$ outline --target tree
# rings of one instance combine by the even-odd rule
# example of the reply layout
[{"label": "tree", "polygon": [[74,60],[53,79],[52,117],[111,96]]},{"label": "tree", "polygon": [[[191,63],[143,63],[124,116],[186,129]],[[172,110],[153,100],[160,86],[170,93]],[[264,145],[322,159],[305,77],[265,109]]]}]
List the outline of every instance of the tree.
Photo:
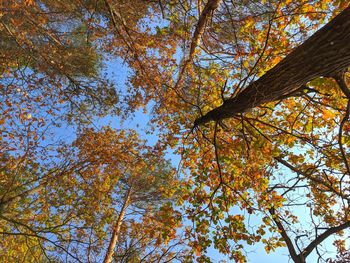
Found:
[{"label": "tree", "polygon": [[[343,127],[348,119],[347,108],[337,109],[345,114],[336,125],[327,124],[322,127],[316,117],[308,115],[314,111],[311,107],[299,106],[300,98],[291,99],[285,104],[282,100],[292,96],[305,97],[320,107],[321,101],[308,97],[307,92],[315,92],[321,96],[326,95],[318,90],[321,83],[326,86],[323,79],[309,83],[309,87],[303,85],[318,76],[333,76],[346,97],[348,92],[344,72],[349,64],[345,61],[349,51],[345,40],[334,52],[337,53],[341,48],[344,52],[337,62],[336,56],[329,56],[333,61],[312,64],[316,58],[322,57],[322,37],[326,36],[325,42],[329,40],[332,44],[323,51],[330,53],[335,40],[339,43],[350,35],[345,31],[333,39],[328,33],[333,26],[339,28],[343,25],[340,21],[348,16],[348,8],[264,75],[256,81],[252,81],[248,86],[236,92],[233,98],[224,99],[223,105],[210,111],[195,121],[195,127],[212,120],[216,121],[214,132],[208,136],[213,136],[214,154],[210,159],[216,159],[217,166],[212,173],[219,173],[218,178],[214,183],[205,178],[201,178],[197,170],[199,181],[206,180],[206,185],[214,184],[210,192],[198,186],[200,198],[209,201],[209,205],[204,205],[203,210],[196,210],[197,224],[202,233],[200,237],[210,244],[207,230],[210,223],[217,226],[218,233],[224,234],[224,239],[214,239],[215,246],[224,253],[231,253],[231,257],[238,261],[244,260],[240,254],[233,253],[227,240],[245,240],[249,244],[261,239],[265,232],[260,227],[256,233],[249,233],[245,226],[244,216],[238,215],[231,218],[229,207],[237,203],[251,214],[266,209],[268,216],[263,218],[265,224],[272,230],[275,226],[282,238],[262,239],[268,252],[275,247],[285,243],[294,262],[303,262],[314,249],[328,237],[349,227],[347,212],[348,196],[344,186],[348,183],[346,179],[348,163],[345,151],[346,146],[343,141]],[[298,244],[303,235],[290,233],[290,225],[296,222],[295,212],[282,205],[292,206],[297,195],[289,197],[287,192],[294,191],[300,188],[311,192],[305,197],[314,197],[315,201],[308,203],[307,199],[301,197],[301,203],[311,207],[311,217],[316,233],[313,241],[301,248]],[[332,157],[320,149],[318,143],[322,135],[332,132],[338,130],[338,135],[333,138],[336,144],[325,139],[323,147],[342,153],[337,163],[341,163],[341,169],[330,164]],[[279,179],[271,172],[281,164],[298,174],[281,183],[276,183]],[[242,143],[246,144],[246,152],[238,158],[246,158],[244,170],[227,155],[230,148],[234,148],[233,156],[237,156]],[[286,124],[274,124],[274,119],[280,122],[287,113],[274,108],[278,104],[290,110],[301,109],[296,115],[290,112]],[[265,102],[269,102],[279,100],[277,104],[266,107],[262,113],[252,111],[246,115],[239,114]],[[237,169],[246,176],[264,179],[257,185],[253,185],[238,175],[232,177],[231,173],[237,174]],[[289,138],[284,142],[290,149],[283,149],[283,143],[279,140],[282,133],[288,133],[298,139]],[[244,190],[252,187],[257,195],[259,191],[262,196],[251,199],[251,193]],[[306,151],[304,156],[293,153],[293,145],[298,145],[300,152]],[[335,217],[334,204],[339,204],[341,208]],[[220,121],[229,117],[237,119],[226,123]],[[323,119],[331,119],[326,109],[324,111]],[[293,60],[301,65],[310,65],[310,72],[306,66],[301,69]],[[219,222],[224,217],[222,210],[228,214],[224,223]],[[236,130],[241,133],[232,137],[228,134]],[[323,222],[315,222],[314,216],[323,218]],[[237,238],[237,226],[243,233]],[[266,149],[263,143],[271,144],[272,148]],[[210,220],[203,225],[203,219],[210,216]],[[261,153],[269,155],[268,158],[256,155]],[[309,131],[314,134],[310,138],[306,135]],[[312,127],[308,127],[308,120],[312,120]],[[322,133],[316,129],[324,129],[328,132]],[[235,230],[226,234],[232,226]],[[301,52],[306,56],[300,60]],[[287,186],[290,181],[294,181],[293,185]],[[315,49],[321,50],[316,56]],[[292,240],[291,236],[295,236],[295,244]],[[259,63],[260,56],[253,68]],[[301,165],[304,161],[311,164]],[[209,173],[206,178],[214,177]],[[330,145],[337,145],[338,149],[334,148]],[[193,203],[198,203],[198,199],[194,199]],[[268,204],[263,204],[264,200],[268,200]],[[306,180],[306,185],[299,185]],[[273,129],[280,132],[274,134]],[[290,163],[284,159],[289,157]],[[324,158],[329,160],[323,164]],[[332,107],[327,103],[322,105]],[[326,230],[320,234],[320,229]],[[297,167],[304,166],[304,170]],[[204,210],[211,210],[208,214]],[[218,137],[220,132],[225,133]],[[236,248],[242,247],[239,243]],[[219,125],[223,127],[221,131]]]},{"label": "tree", "polygon": [[[132,227],[139,226],[138,231],[147,237],[153,228],[142,228],[142,225],[138,225],[136,218],[139,217],[145,221],[156,214],[158,210],[167,207],[171,210],[171,201],[175,196],[179,182],[175,177],[175,173],[168,162],[163,159],[161,152],[146,146],[138,139],[136,134],[132,131],[128,134],[124,131],[117,133],[107,127],[101,132],[97,133],[91,130],[86,130],[75,143],[79,149],[79,159],[88,165],[79,171],[79,175],[85,180],[91,181],[84,188],[85,196],[89,198],[85,203],[85,207],[92,205],[97,209],[99,205],[95,202],[100,199],[111,199],[108,201],[102,201],[108,210],[109,203],[118,208],[111,214],[104,215],[105,219],[112,222],[112,232],[106,253],[104,259],[106,263],[112,262],[114,252],[121,235],[122,228],[130,218],[129,211],[132,215],[133,220]],[[158,243],[164,242],[168,242],[176,236],[175,231],[178,218],[174,212],[169,214],[169,218],[163,218],[164,222],[161,223],[165,225],[158,230],[153,229],[152,237],[158,236]],[[98,189],[98,196],[93,194]],[[166,227],[171,224],[174,228]],[[150,222],[157,223],[154,219]],[[154,256],[150,252],[148,256]],[[90,220],[96,223],[97,220]],[[95,199],[91,201],[91,196]],[[90,212],[94,209],[88,209]]]},{"label": "tree", "polygon": [[[101,61],[103,55],[97,35],[106,36],[101,20],[108,12],[104,4],[93,1],[84,1],[77,3],[66,1],[13,1],[6,4],[1,14],[1,85],[2,89],[1,120],[2,179],[1,196],[1,232],[4,237],[2,244],[4,249],[1,257],[5,260],[22,260],[35,261],[56,258],[58,253],[63,253],[66,257],[79,262],[83,256],[96,255],[96,250],[100,251],[105,243],[102,239],[106,233],[100,229],[106,222],[101,211],[94,213],[97,203],[92,201],[99,186],[96,177],[90,176],[96,180],[89,191],[76,185],[82,182],[78,172],[83,168],[74,156],[61,155],[74,150],[74,146],[58,140],[54,131],[64,125],[71,124],[77,132],[90,125],[92,118],[104,116],[109,112],[119,113],[117,89],[103,75]],[[160,208],[148,202],[148,209],[154,213]],[[90,240],[86,234],[87,229],[91,231]],[[138,11],[139,20],[143,15]],[[102,200],[112,202],[112,198]],[[136,22],[135,16],[129,18]],[[80,196],[86,192],[87,197]],[[169,202],[174,202],[169,196]],[[160,227],[156,233],[161,233]],[[173,173],[166,175],[171,177]]]},{"label": "tree", "polygon": [[[1,144],[4,185],[1,189],[1,229],[5,238],[1,244],[18,257],[29,261],[42,258],[51,259],[59,254],[73,260],[101,261],[108,249],[106,260],[126,261],[179,260],[209,262],[208,248],[212,247],[236,262],[246,262],[248,245],[262,243],[267,253],[286,245],[293,262],[306,262],[313,252],[322,260],[326,251],[321,247],[331,236],[335,236],[339,259],[345,258],[344,241],[349,229],[349,97],[347,68],[349,64],[349,9],[345,0],[259,1],[229,0],[187,1],[158,1],[88,0],[84,1],[20,1],[8,3],[1,15],[1,76],[2,98],[0,123],[2,131]],[[146,112],[151,108],[151,132],[157,131],[160,139],[155,147],[148,147],[132,133],[105,128],[99,131],[90,127],[99,126],[97,119],[108,114],[127,120],[141,108]],[[179,171],[186,180],[177,196],[177,210],[173,201],[158,184],[167,182],[167,165],[162,156],[171,147],[182,157]],[[129,70],[127,83],[118,89],[103,66],[110,65],[116,59],[123,60]],[[74,143],[58,141],[57,128],[72,126]],[[184,227],[185,236],[179,241],[173,226],[180,226],[180,213],[184,222],[192,224]],[[166,203],[154,204],[159,188]],[[191,248],[186,256],[177,248],[177,244]],[[149,173],[148,166],[159,172]],[[14,235],[21,245],[15,246]],[[132,211],[138,215],[127,216]]]},{"label": "tree", "polygon": [[[41,174],[41,179],[33,178],[38,185],[28,190],[14,188],[21,192],[13,197],[7,193],[3,194],[1,219],[2,227],[1,234],[5,235],[2,245],[8,248],[1,257],[5,259],[23,259],[30,261],[54,257],[65,260],[56,253],[63,252],[65,257],[79,262],[94,261],[103,255],[106,262],[111,262],[114,250],[121,234],[122,227],[131,227],[124,234],[124,238],[130,239],[136,237],[133,231],[149,240],[156,239],[159,247],[164,241],[171,244],[176,237],[176,227],[179,217],[173,209],[172,204],[175,200],[178,182],[170,165],[162,157],[162,153],[145,145],[137,137],[136,133],[123,131],[119,133],[107,127],[100,132],[96,132],[90,129],[85,130],[74,142],[74,147],[67,145],[59,150],[65,163],[64,167],[57,167],[50,176]],[[157,259],[158,253],[156,249],[143,255],[145,259],[152,257]],[[158,255],[166,258],[172,254],[172,248],[166,252]],[[143,228],[142,221],[148,222],[149,227]],[[105,240],[106,236],[111,236],[110,243]],[[14,244],[13,236],[20,236]],[[152,244],[148,244],[147,249],[151,249]],[[162,217],[162,211],[167,211]],[[103,249],[108,247],[107,252]]]},{"label": "tree", "polygon": [[344,73],[350,65],[350,61],[348,58],[350,51],[349,43],[350,35],[349,24],[350,8],[348,7],[313,35],[301,45],[293,50],[288,56],[267,72],[258,80],[253,82],[241,92],[233,98],[224,101],[223,105],[209,112],[204,116],[196,120],[195,124],[200,125],[211,120],[218,121],[229,117],[233,117],[250,109],[267,102],[275,101],[294,94],[307,88],[305,85],[312,80],[318,77],[334,77],[347,97],[350,95],[344,82]]},{"label": "tree", "polygon": [[[200,261],[208,260],[204,252],[212,244],[220,251],[236,261],[245,261],[241,252],[245,245],[261,241],[265,243],[267,253],[279,246],[287,245],[294,262],[303,262],[313,249],[321,256],[319,246],[327,237],[348,227],[347,210],[347,161],[345,132],[342,131],[347,119],[346,99],[335,83],[324,78],[317,79],[297,90],[302,85],[318,76],[327,74],[316,70],[325,70],[346,69],[347,62],[338,64],[334,55],[326,59],[334,59],[332,67],[316,66],[314,71],[302,70],[292,63],[294,56],[305,49],[303,45],[265,75],[263,73],[276,64],[296,43],[294,35],[303,35],[305,29],[314,26],[313,21],[324,19],[325,0],[314,5],[307,1],[301,3],[291,2],[253,2],[247,7],[239,6],[244,2],[229,3],[225,1],[217,9],[218,16],[212,15],[211,24],[202,35],[201,51],[195,56],[190,66],[184,57],[183,66],[179,65],[179,72],[185,76],[175,78],[174,85],[166,90],[172,98],[180,98],[170,101],[178,108],[183,108],[183,113],[169,106],[156,108],[161,119],[156,124],[169,128],[175,133],[184,126],[190,128],[194,109],[203,115],[195,121],[195,127],[210,120],[218,121],[206,127],[199,127],[196,137],[186,134],[180,142],[185,146],[180,151],[183,155],[185,168],[190,169],[191,179],[190,183],[193,195],[188,197],[193,206],[187,211],[195,224],[192,245]],[[302,207],[310,207],[310,227],[307,238],[313,241],[308,244],[304,235],[291,227],[301,218],[292,207]],[[291,73],[287,81],[276,81],[276,93],[267,88],[259,90],[260,81],[271,81],[274,90],[273,73],[282,79]],[[250,232],[247,226],[246,216],[261,215],[262,224]],[[261,102],[278,101],[265,105],[244,114],[239,114]],[[326,27],[309,40],[321,41]],[[284,84],[305,75],[295,87]],[[296,174],[278,175],[283,166]],[[183,6],[183,13],[191,17],[191,5]],[[266,228],[271,232],[282,233],[280,237],[273,234],[267,239]],[[313,52],[306,53],[305,62],[313,60]],[[293,65],[279,74],[278,70],[289,63]],[[346,33],[337,37],[337,43],[341,43],[340,39],[349,37]],[[242,209],[242,214],[233,214],[234,207]],[[337,78],[343,90],[347,92],[342,79]],[[348,46],[345,40],[341,45],[344,51]],[[326,136],[340,130],[339,135]],[[340,59],[346,59],[346,50]],[[221,122],[226,116],[232,119]],[[340,17],[346,18],[347,10]],[[330,24],[337,24],[336,17]],[[301,223],[301,231],[307,224]],[[230,106],[242,109],[231,110]],[[187,69],[187,73],[182,73],[183,68]],[[264,75],[255,82],[255,78]],[[174,118],[179,122],[174,125]],[[265,84],[260,87],[271,87]],[[219,107],[221,100],[224,106]]]}]

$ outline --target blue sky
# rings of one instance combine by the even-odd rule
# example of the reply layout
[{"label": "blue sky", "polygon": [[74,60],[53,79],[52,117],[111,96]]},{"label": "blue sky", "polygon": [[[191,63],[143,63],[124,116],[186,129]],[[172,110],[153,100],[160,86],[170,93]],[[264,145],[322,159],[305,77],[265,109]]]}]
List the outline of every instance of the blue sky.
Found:
[{"label": "blue sky", "polygon": [[[135,129],[143,139],[147,140],[148,144],[152,145],[156,142],[158,138],[156,129],[153,133],[148,133],[149,128],[148,123],[150,120],[151,116],[147,114],[144,114],[142,110],[136,112],[134,117],[126,120],[122,121],[115,116],[108,116],[102,119],[98,119],[94,120],[94,124],[98,127],[105,125],[109,125],[117,129],[125,128],[128,129]],[[265,252],[263,244],[257,244],[254,246],[247,246],[246,250],[248,253],[248,262],[255,263],[267,262],[272,263],[276,263],[291,262],[287,248],[279,248],[274,252],[268,254]],[[108,63],[107,71],[108,75],[113,76],[113,80],[114,80],[118,89],[123,90],[126,81],[130,72],[126,66],[120,59],[116,59]],[[221,259],[230,262],[226,257],[218,253],[215,249],[211,248],[208,252],[208,256],[212,258],[213,262],[219,262]],[[167,158],[171,160],[174,167],[178,166],[181,160],[180,156],[173,154],[170,149]],[[307,262],[317,262],[317,256],[315,250],[308,258]],[[332,247],[333,238],[331,236],[324,244],[327,248],[327,249]],[[300,211],[301,219],[307,219],[308,215],[307,211]],[[151,106],[148,106],[148,113],[151,110]]]},{"label": "blue sky", "polygon": [[[148,145],[154,145],[158,138],[157,131],[156,129],[153,133],[146,132],[149,131],[148,123],[151,117],[149,114],[144,114],[142,110],[138,110],[135,114],[133,118],[129,118],[126,120],[122,121],[116,116],[109,116],[102,118],[95,118],[92,122],[94,127],[99,128],[105,125],[109,125],[114,128],[119,129],[135,129],[139,134],[141,138],[147,140]],[[248,246],[245,248],[247,252],[248,262],[255,263],[267,262],[272,263],[277,263],[290,262],[288,250],[285,248],[279,248],[274,252],[268,254],[265,252],[263,244],[257,244],[254,246]],[[120,91],[124,90],[130,71],[124,63],[119,59],[115,59],[107,63],[106,72],[113,80]],[[57,133],[58,137],[66,141],[71,141],[75,139],[75,132],[73,127],[68,126],[63,128],[57,128]],[[218,253],[215,249],[211,248],[208,252],[208,256],[212,258],[213,262],[220,262],[221,259],[230,262],[226,257]],[[178,167],[181,160],[181,156],[175,155],[170,148],[166,157],[171,160],[174,167]],[[323,245],[328,249],[332,250],[332,243],[335,237],[329,237]],[[317,256],[315,250],[308,258],[307,262],[317,262]],[[300,219],[307,219],[309,215],[307,211],[299,211]],[[150,104],[148,107],[148,112],[152,111]],[[328,254],[324,257],[334,256],[334,254]]]}]

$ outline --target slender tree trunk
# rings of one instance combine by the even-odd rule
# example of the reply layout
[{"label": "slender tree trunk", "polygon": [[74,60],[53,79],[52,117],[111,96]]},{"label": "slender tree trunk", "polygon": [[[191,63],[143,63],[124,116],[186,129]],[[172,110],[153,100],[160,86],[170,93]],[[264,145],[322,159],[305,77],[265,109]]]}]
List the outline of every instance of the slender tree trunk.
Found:
[{"label": "slender tree trunk", "polygon": [[303,85],[317,77],[324,76],[329,77],[345,69],[350,66],[350,6],[342,12],[293,51],[273,68],[259,79],[249,85],[240,93],[235,97],[226,101],[220,106],[214,109],[195,121],[196,126],[212,121],[219,121],[223,119],[233,117],[250,109],[265,103],[277,100],[283,96],[294,92]]},{"label": "slender tree trunk", "polygon": [[115,247],[119,237],[121,226],[124,219],[126,210],[130,203],[131,197],[131,187],[130,187],[127,192],[123,204],[116,222],[114,226],[113,231],[105,257],[103,263],[108,263],[112,262]]},{"label": "slender tree trunk", "polygon": [[221,2],[221,0],[208,0],[208,1],[203,10],[204,11],[200,11],[201,4],[198,2],[199,17],[191,42],[189,54],[187,59],[185,60],[178,76],[178,78],[174,87],[175,91],[177,89],[179,85],[183,78],[185,72],[189,64],[193,59],[195,52],[196,49],[205,30],[206,25],[208,21],[208,20],[213,13],[219,6]]}]

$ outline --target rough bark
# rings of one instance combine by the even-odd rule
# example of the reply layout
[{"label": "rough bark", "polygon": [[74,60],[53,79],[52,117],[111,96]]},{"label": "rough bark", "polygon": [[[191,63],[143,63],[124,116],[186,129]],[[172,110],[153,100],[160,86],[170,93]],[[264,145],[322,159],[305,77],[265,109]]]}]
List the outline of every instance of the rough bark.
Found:
[{"label": "rough bark", "polygon": [[325,76],[332,76],[350,66],[350,6],[342,12],[314,34],[300,46],[296,48],[280,62],[259,79],[249,85],[240,93],[236,97],[227,100],[220,106],[209,112],[195,121],[195,126],[204,124],[211,121],[219,121],[223,119],[233,117],[250,109],[265,103],[277,100],[281,97],[294,92],[303,85],[312,80],[318,77]]},{"label": "rough bark", "polygon": [[130,203],[131,197],[131,187],[130,187],[127,192],[123,204],[116,222],[114,226],[113,231],[105,257],[103,263],[108,263],[112,262],[114,251],[115,248],[119,238],[121,226],[124,219],[126,210]]}]

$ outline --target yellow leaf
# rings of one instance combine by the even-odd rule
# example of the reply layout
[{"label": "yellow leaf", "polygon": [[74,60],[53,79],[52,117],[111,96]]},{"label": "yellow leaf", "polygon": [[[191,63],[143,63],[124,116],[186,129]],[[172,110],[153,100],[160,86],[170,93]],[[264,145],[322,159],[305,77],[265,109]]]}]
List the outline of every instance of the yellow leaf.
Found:
[{"label": "yellow leaf", "polygon": [[327,120],[333,119],[335,117],[335,113],[333,111],[326,109],[325,109],[322,111],[323,117],[326,121]]}]

